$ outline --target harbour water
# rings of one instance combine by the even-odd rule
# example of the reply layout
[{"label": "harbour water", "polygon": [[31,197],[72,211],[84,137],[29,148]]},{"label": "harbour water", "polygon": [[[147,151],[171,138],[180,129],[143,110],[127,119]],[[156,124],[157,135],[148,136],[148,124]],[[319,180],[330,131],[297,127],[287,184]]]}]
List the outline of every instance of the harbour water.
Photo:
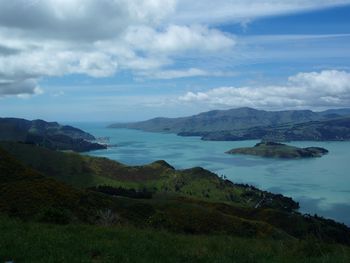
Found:
[{"label": "harbour water", "polygon": [[326,148],[330,153],[320,158],[292,160],[285,160],[226,154],[224,153],[233,148],[247,146],[253,146],[257,141],[218,142],[214,141],[203,141],[198,137],[182,137],[172,134],[152,133],[135,130],[123,129],[108,129],[106,123],[74,123],[74,126],[81,128],[97,137],[110,137],[110,144],[115,145],[105,150],[94,151],[87,154],[95,156],[103,156],[130,165],[139,165],[149,163],[160,159],[165,160],[176,168],[181,169],[200,166],[210,170],[220,175],[224,175],[233,182],[250,184],[262,189],[292,197],[295,201],[299,201],[302,212],[324,216],[350,225],[350,142],[293,142],[289,144],[301,147],[316,146]]}]

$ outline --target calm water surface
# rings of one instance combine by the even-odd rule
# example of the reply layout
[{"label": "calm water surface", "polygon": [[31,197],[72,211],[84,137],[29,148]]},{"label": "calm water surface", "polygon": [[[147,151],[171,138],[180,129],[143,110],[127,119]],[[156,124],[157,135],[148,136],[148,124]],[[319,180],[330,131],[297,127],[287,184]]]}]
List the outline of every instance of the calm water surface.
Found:
[{"label": "calm water surface", "polygon": [[253,146],[257,141],[220,142],[202,141],[197,137],[182,137],[170,134],[149,133],[135,130],[121,129],[111,129],[105,128],[107,124],[75,123],[74,126],[82,128],[97,137],[107,136],[111,139],[110,143],[117,146],[103,150],[88,153],[94,156],[102,156],[131,165],[138,165],[145,164],[162,159],[179,169],[201,166],[220,175],[224,175],[234,182],[251,184],[262,189],[292,197],[301,203],[301,211],[332,218],[350,225],[350,142],[293,142],[292,145],[303,147],[312,146],[324,147],[331,152],[327,155],[319,158],[296,160],[282,160],[236,155],[236,156],[225,154],[226,151],[236,147]]}]

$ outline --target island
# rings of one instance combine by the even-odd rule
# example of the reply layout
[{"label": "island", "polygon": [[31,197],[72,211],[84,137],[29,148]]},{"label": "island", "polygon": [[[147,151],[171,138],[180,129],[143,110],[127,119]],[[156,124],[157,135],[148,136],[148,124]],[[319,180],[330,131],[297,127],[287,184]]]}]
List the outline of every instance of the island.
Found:
[{"label": "island", "polygon": [[320,147],[311,147],[301,148],[280,143],[276,142],[268,141],[265,141],[258,143],[253,147],[248,147],[232,149],[226,153],[231,154],[241,154],[258,156],[265,157],[273,158],[296,159],[303,158],[320,157],[328,153],[328,150]]}]

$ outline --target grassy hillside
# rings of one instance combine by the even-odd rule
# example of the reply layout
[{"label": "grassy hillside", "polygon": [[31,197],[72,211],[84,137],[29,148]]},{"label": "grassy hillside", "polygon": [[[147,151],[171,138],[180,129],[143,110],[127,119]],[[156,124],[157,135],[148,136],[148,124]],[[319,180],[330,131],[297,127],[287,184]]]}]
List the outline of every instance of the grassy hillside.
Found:
[{"label": "grassy hillside", "polygon": [[[348,262],[350,258],[350,230],[344,225],[318,217],[301,215],[282,205],[292,201],[286,202],[282,196],[277,196],[244,186],[238,186],[224,181],[206,170],[199,168],[182,171],[177,171],[163,161],[140,167],[130,167],[104,159],[81,156],[73,153],[54,152],[37,146],[14,143],[1,143],[16,152],[22,152],[24,158],[33,162],[45,154],[49,164],[39,166],[47,172],[50,164],[54,176],[49,177],[23,164],[6,151],[0,148],[0,261],[31,262],[221,262]],[[154,191],[151,197],[143,198],[133,198],[117,195],[109,195],[85,189],[81,186],[77,188],[62,181],[67,180],[74,184],[83,179],[85,170],[90,172],[85,174],[91,179],[102,178],[126,187],[129,183],[128,176],[137,183],[152,182],[153,186],[164,178],[184,177],[181,187],[187,187],[199,193],[209,186],[213,189],[220,185],[222,191],[232,191],[233,201],[217,202],[222,196],[197,195],[194,199],[191,195],[172,189],[166,190],[161,188]],[[268,200],[267,204],[254,209],[248,200],[253,199],[255,194]],[[76,170],[72,170],[76,165],[81,168],[79,176],[74,179]],[[69,172],[65,177],[59,178],[65,172]]]},{"label": "grassy hillside", "polygon": [[203,202],[187,198],[165,194],[160,194],[151,199],[136,199],[111,196],[86,190],[80,190],[45,176],[31,169],[24,166],[2,150],[0,150],[0,213],[28,220],[57,223],[64,224],[78,222],[101,225],[133,225],[139,227],[147,227],[158,228],[180,233],[203,234],[217,233],[250,237],[289,238],[288,234],[265,222],[241,217],[229,211],[225,211],[211,203]]},{"label": "grassy hillside", "polygon": [[150,229],[143,230],[130,227],[108,227],[81,225],[68,225],[64,226],[24,222],[0,216],[0,261],[29,262],[43,263],[60,262],[162,262],[198,262],[223,263],[227,262],[252,263],[296,262],[301,263],[316,263],[320,262],[345,263],[350,261],[350,247],[322,243],[312,239],[303,241],[293,240],[252,239],[218,235],[191,235],[173,234],[168,232]]},{"label": "grassy hillside", "polygon": [[7,142],[1,142],[0,146],[16,157],[20,161],[44,174],[55,178],[77,187],[84,188],[99,185],[121,186],[126,188],[143,189],[153,192],[162,192],[173,193],[189,197],[203,199],[209,201],[226,202],[248,207],[255,207],[259,202],[261,207],[266,207],[290,210],[298,208],[298,204],[291,199],[280,195],[276,195],[248,186],[234,184],[227,180],[220,178],[215,174],[209,171],[199,167],[185,170],[176,170],[164,161],[159,161],[143,166],[127,166],[118,162],[103,158],[84,156],[74,153],[67,153],[49,150],[45,148],[32,145]]},{"label": "grassy hillside", "polygon": [[[25,219],[43,222],[66,223],[81,222],[98,225],[131,225],[143,228],[165,229],[177,233],[200,234],[222,234],[235,236],[256,238],[265,237],[282,240],[287,240],[297,238],[305,239],[313,237],[326,242],[337,242],[350,245],[350,231],[345,225],[317,217],[305,216],[293,211],[296,205],[291,199],[258,190],[251,187],[232,184],[201,168],[196,168],[183,171],[177,171],[163,161],[156,162],[148,166],[130,167],[102,158],[96,158],[81,156],[76,154],[55,152],[37,146],[13,143],[2,143],[14,152],[26,153],[28,160],[36,160],[43,152],[47,158],[63,158],[49,161],[56,178],[60,180],[75,176],[68,161],[71,157],[86,166],[85,159],[95,169],[90,171],[99,171],[99,175],[89,174],[98,178],[106,178],[101,175],[106,172],[108,180],[125,188],[134,182],[140,183],[144,188],[149,183],[153,192],[152,198],[133,198],[117,195],[110,195],[71,186],[36,171],[23,165],[5,151],[0,149],[0,213]],[[69,173],[63,178],[59,177],[62,167]],[[168,188],[156,188],[157,183]],[[174,189],[168,187],[175,182]],[[77,183],[77,177],[71,181]],[[78,179],[83,180],[82,173]],[[129,182],[127,176],[132,176]],[[192,190],[192,195],[186,192]],[[40,167],[47,169],[46,165]]]}]

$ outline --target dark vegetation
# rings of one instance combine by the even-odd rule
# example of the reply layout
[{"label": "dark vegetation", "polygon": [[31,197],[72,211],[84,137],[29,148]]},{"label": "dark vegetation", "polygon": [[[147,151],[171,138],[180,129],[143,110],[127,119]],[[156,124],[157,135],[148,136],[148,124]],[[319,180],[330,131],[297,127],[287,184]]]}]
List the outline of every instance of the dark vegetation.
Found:
[{"label": "dark vegetation", "polygon": [[318,147],[314,147],[300,148],[280,143],[272,142],[265,141],[265,142],[258,143],[253,147],[248,147],[232,149],[227,152],[229,154],[239,154],[252,155],[264,157],[280,158],[289,159],[309,158],[314,157],[320,157],[323,155],[328,153],[328,150]]},{"label": "dark vegetation", "polygon": [[170,233],[166,231],[150,229],[142,229],[126,226],[105,227],[101,226],[77,225],[60,225],[26,222],[5,217],[0,217],[0,260],[3,261],[46,263],[51,262],[115,262],[146,263],[151,262],[174,263],[182,262],[215,263],[296,263],[336,263],[347,263],[350,259],[350,251],[349,247],[321,242],[315,239],[299,240],[275,240],[263,238],[246,238],[218,235],[187,235]]},{"label": "dark vegetation", "polygon": [[81,152],[106,148],[106,146],[95,142],[95,137],[92,135],[74,127],[61,125],[56,122],[46,122],[42,120],[37,120],[29,121],[24,119],[10,118],[0,118],[0,141],[14,141],[28,143],[45,147],[56,150],[70,150],[78,152]]},{"label": "dark vegetation", "polygon": [[138,190],[133,189],[128,189],[121,187],[114,187],[106,185],[102,185],[104,186],[97,186],[88,188],[88,190],[89,190],[102,193],[113,196],[122,196],[131,198],[142,199],[148,199],[152,198],[152,192],[151,192],[146,189]]}]

